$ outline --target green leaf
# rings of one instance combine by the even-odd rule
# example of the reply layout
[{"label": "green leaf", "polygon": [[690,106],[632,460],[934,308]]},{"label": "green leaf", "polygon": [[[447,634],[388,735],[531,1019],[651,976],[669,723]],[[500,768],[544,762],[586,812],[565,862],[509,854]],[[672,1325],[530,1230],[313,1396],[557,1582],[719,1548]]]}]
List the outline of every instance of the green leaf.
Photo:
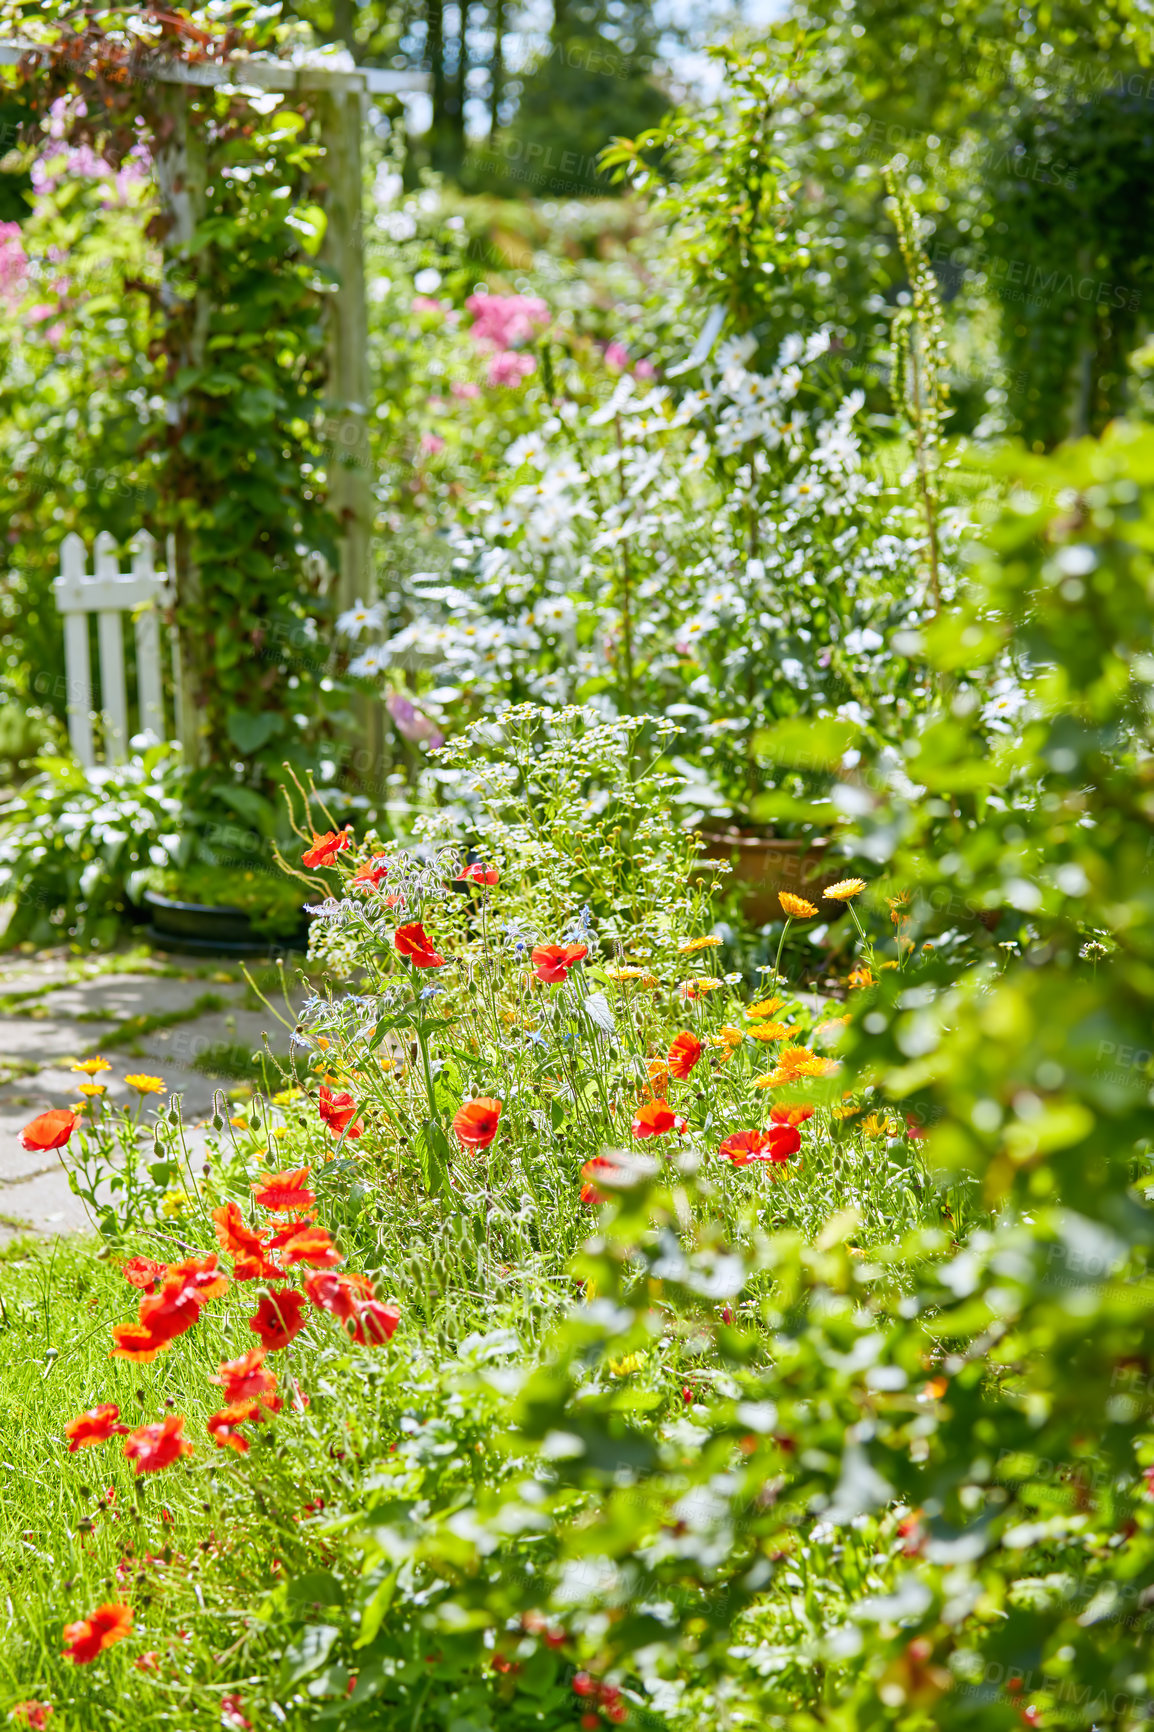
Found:
[{"label": "green leaf", "polygon": [[254,712],[238,710],[231,710],[228,715],[227,726],[229,737],[242,753],[251,754],[257,751],[285,728],[284,718],[273,711]]},{"label": "green leaf", "polygon": [[285,1653],[278,1688],[285,1690],[320,1669],[326,1662],[330,1652],[340,1633],[335,1625],[310,1625],[305,1628],[298,1639]]}]

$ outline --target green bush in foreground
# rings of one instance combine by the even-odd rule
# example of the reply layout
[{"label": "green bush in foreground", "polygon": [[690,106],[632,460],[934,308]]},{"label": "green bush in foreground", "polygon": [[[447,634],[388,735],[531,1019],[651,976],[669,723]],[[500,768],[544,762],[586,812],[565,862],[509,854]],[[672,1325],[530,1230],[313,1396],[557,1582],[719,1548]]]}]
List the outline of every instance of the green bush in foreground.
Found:
[{"label": "green bush in foreground", "polygon": [[[1019,467],[1010,504],[973,548],[970,598],[911,647],[937,670],[939,708],[895,767],[885,756],[861,778],[873,804],[853,845],[892,875],[888,915],[861,899],[862,954],[840,1026],[772,973],[757,990],[712,972],[685,865],[646,836],[657,866],[609,951],[599,935],[615,891],[614,797],[628,805],[635,774],[631,735],[519,760],[520,815],[488,825],[474,876],[451,889],[464,849],[417,860],[328,836],[311,853],[336,890],[325,918],[359,990],[310,1002],[298,1033],[317,1077],[221,1127],[211,1165],[103,1263],[72,1247],[0,1273],[8,1345],[0,1433],[8,1480],[1,1562],[10,1599],[0,1672],[6,1702],[52,1703],[53,1725],[418,1727],[424,1732],[575,1726],[861,1728],[1136,1728],[1149,1718],[1154,1551],[1149,1162],[1154,923],[1148,867],[1154,441],[1121,431],[1105,443]],[[235,1278],[246,1256],[284,1256],[308,1294],[341,1276],[359,1348],[317,1302],[291,1345],[268,1354],[284,1409],[240,1422],[249,1453],[213,1449],[202,1424],[222,1402],[208,1376],[249,1348],[263,1279],[237,1280],[149,1365],[106,1358],[136,1299],[113,1264],[130,1252],[176,1261],[212,1252],[220,1222]],[[182,1414],[193,1455],[137,1481],[116,1442],[67,1455],[61,1429],[80,1409],[115,1400],[126,1425]],[[564,766],[591,857],[601,813],[605,878],[584,907],[558,904],[564,865],[547,843]],[[61,1660],[61,1628],[105,1601],[131,1607],[133,1632],[88,1665]],[[268,1235],[309,1189],[346,1262],[325,1270],[325,1235]],[[100,1112],[75,1137],[99,1145]]]}]

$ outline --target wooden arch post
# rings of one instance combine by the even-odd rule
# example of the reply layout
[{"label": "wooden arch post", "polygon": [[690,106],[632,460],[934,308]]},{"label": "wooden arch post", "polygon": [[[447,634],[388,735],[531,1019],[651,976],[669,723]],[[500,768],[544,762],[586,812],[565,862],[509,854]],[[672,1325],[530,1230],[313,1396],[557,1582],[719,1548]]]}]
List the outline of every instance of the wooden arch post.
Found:
[{"label": "wooden arch post", "polygon": [[[374,495],[367,422],[371,385],[368,357],[364,257],[361,139],[369,96],[426,89],[426,73],[308,64],[258,55],[235,55],[226,62],[187,62],[167,56],[143,56],[132,64],[131,75],[164,85],[165,136],[156,141],[156,181],[170,223],[164,241],[164,282],[204,213],[206,170],[204,142],[189,123],[188,88],[224,85],[290,94],[307,91],[316,95],[327,170],[324,202],[327,224],[322,253],[337,282],[329,317],[329,400],[326,406],[325,435],[330,501],[340,527],[340,563],[335,591],[341,608],[375,599],[375,576],[371,554]],[[186,650],[181,668],[178,633],[177,729],[187,763],[201,763],[203,747],[198,708]],[[183,606],[198,599],[200,580],[182,536],[170,537],[169,560],[178,629]],[[381,705],[368,700],[359,706],[362,743],[357,772],[374,781],[379,773],[383,739]],[[0,64],[50,62],[57,50],[29,41],[0,40]],[[192,323],[187,364],[197,366],[202,357],[210,307],[203,299]]]}]

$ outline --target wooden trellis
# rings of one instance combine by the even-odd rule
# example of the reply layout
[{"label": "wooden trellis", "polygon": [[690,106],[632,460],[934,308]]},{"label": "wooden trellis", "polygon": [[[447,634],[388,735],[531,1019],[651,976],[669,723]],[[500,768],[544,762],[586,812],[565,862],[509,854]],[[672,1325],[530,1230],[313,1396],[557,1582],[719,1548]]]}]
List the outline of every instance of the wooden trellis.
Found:
[{"label": "wooden trellis", "polygon": [[[426,73],[307,64],[255,55],[237,55],[224,62],[189,63],[169,56],[141,54],[127,64],[127,75],[167,87],[165,106],[173,125],[154,157],[156,180],[169,222],[163,248],[176,251],[188,242],[205,209],[206,164],[203,138],[188,123],[188,89],[227,86],[237,91],[311,93],[317,101],[319,126],[329,172],[324,206],[327,221],[321,256],[333,271],[339,286],[329,324],[329,414],[342,431],[337,447],[357,457],[354,462],[329,462],[329,500],[340,527],[339,602],[346,609],[358,598],[373,599],[374,582],[370,552],[373,500],[371,469],[363,457],[368,445],[367,415],[370,394],[362,219],[362,133],[369,96],[427,89]],[[178,683],[177,731],[188,763],[197,763],[202,742],[190,679]],[[68,62],[65,51],[33,42],[0,39],[0,64]],[[199,582],[182,536],[176,538],[170,575],[182,603],[196,600]],[[370,705],[362,719],[373,759],[380,751],[380,705]],[[196,365],[207,324],[207,308],[194,323],[188,364]]]}]

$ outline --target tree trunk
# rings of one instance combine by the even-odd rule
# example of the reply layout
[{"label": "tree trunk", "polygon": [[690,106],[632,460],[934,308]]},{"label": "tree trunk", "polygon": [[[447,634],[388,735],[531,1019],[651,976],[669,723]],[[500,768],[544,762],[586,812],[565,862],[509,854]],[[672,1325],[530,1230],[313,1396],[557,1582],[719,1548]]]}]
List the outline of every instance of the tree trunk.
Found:
[{"label": "tree trunk", "polygon": [[431,132],[432,154],[435,163],[439,154],[438,147],[444,133],[446,118],[446,90],[443,0],[426,0],[426,50],[431,76],[431,91],[432,111]]},{"label": "tree trunk", "polygon": [[469,0],[459,0],[459,24],[458,53],[451,113],[453,167],[455,172],[459,172],[465,156],[465,105],[467,97],[467,76],[469,68],[468,38]]},{"label": "tree trunk", "polygon": [[354,25],[355,8],[353,0],[333,0],[333,38],[345,45],[356,60],[357,52]]},{"label": "tree trunk", "polygon": [[493,0],[493,19],[494,41],[490,71],[490,117],[489,136],[492,141],[500,126],[500,105],[503,99],[505,76],[503,48],[503,39],[505,28],[505,0]]}]

